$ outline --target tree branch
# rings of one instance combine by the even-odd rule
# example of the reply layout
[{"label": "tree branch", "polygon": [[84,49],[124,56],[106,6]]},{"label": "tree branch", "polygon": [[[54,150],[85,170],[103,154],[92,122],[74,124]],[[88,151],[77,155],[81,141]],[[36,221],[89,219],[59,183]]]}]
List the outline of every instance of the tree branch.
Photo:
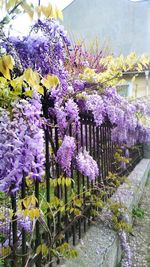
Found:
[{"label": "tree branch", "polygon": [[14,13],[18,7],[22,4],[24,0],[21,1],[12,8],[4,18],[0,21],[0,25],[4,25],[6,20],[7,20],[7,15],[10,15]]}]

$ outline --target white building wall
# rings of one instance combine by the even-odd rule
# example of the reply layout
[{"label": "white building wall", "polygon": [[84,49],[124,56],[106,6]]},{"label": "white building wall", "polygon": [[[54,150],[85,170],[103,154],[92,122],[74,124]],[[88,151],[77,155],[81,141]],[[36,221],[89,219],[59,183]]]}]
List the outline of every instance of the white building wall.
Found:
[{"label": "white building wall", "polygon": [[64,24],[69,33],[71,37],[85,40],[88,44],[97,37],[102,45],[106,42],[116,55],[122,53],[127,54],[134,50],[137,54],[146,53],[150,54],[150,2],[149,0],[142,2],[132,2],[129,0],[74,0],[68,7],[64,9]]}]

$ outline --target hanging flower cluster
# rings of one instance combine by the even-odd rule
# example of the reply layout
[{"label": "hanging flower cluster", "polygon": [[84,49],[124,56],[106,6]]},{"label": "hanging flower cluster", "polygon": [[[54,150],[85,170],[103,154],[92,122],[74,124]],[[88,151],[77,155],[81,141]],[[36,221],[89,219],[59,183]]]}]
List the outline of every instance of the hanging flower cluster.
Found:
[{"label": "hanging flower cluster", "polygon": [[71,168],[71,163],[75,152],[76,146],[74,137],[67,136],[65,135],[62,145],[60,147],[57,152],[57,161],[65,172],[66,172],[67,176],[70,176]]},{"label": "hanging flower cluster", "polygon": [[59,128],[59,130],[62,136],[64,136],[64,134],[66,131],[69,124],[74,124],[75,128],[74,130],[76,130],[79,124],[79,108],[77,104],[75,103],[73,99],[70,99],[66,101],[65,105],[60,104],[62,103],[56,102],[54,109],[55,114],[57,119],[57,123]]},{"label": "hanging flower cluster", "polygon": [[83,152],[78,152],[80,153],[76,156],[76,160],[77,168],[83,175],[87,176],[90,180],[95,180],[97,176],[98,178],[99,173],[99,169],[97,163],[89,154],[85,149]]},{"label": "hanging flower cluster", "polygon": [[41,121],[40,117],[41,111],[41,106],[39,96],[35,94],[31,100],[20,100],[19,102],[15,102],[11,114],[3,109],[0,112],[0,162],[1,160],[0,169],[0,191],[9,193],[13,193],[19,190],[22,180],[23,176],[28,176],[32,179],[36,179],[41,180],[42,176],[44,173],[43,167],[44,161],[44,148],[43,131],[41,127]]},{"label": "hanging flower cluster", "polygon": [[[24,70],[29,67],[33,69],[38,71],[43,77],[48,74],[52,74],[57,75],[60,81],[60,85],[52,90],[51,95],[54,97],[58,98],[65,95],[68,89],[68,85],[67,80],[68,75],[66,70],[64,66],[64,62],[66,58],[66,52],[69,48],[70,42],[63,27],[59,23],[59,22],[52,19],[43,21],[39,19],[34,25],[29,35],[29,36],[21,38],[15,37],[9,37],[9,41],[13,46],[19,57]],[[12,51],[9,45],[8,47],[6,42],[2,45],[6,48],[7,53],[11,54]]]},{"label": "hanging flower cluster", "polygon": [[[87,96],[86,105],[86,109],[92,111],[96,124],[99,126],[104,122],[108,120],[111,124],[115,126],[112,131],[112,137],[114,142],[118,144],[126,144],[130,147],[137,143],[141,143],[146,142],[150,139],[150,127],[143,124],[139,119],[137,115],[137,104],[130,103],[124,98],[117,94],[116,88],[112,87],[106,89],[102,95],[94,94]],[[141,114],[143,114],[143,110],[140,109]]]}]

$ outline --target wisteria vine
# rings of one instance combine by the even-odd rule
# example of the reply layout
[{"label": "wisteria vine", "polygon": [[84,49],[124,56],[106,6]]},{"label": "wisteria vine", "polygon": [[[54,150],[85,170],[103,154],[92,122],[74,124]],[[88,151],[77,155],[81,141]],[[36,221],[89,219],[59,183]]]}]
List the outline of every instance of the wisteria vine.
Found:
[{"label": "wisteria vine", "polygon": [[[28,179],[42,181],[44,173],[44,133],[43,129],[47,128],[48,119],[42,120],[42,104],[41,100],[46,94],[49,105],[49,117],[55,117],[57,123],[57,127],[61,144],[55,156],[55,160],[60,166],[66,176],[71,177],[71,166],[92,181],[100,175],[100,170],[97,163],[90,154],[80,142],[76,143],[76,135],[80,135],[80,112],[88,112],[92,113],[96,126],[100,127],[103,123],[108,122],[112,127],[112,140],[118,145],[126,147],[126,157],[129,157],[128,148],[136,144],[150,141],[150,126],[143,123],[142,118],[146,115],[150,115],[149,106],[145,107],[140,101],[130,102],[119,95],[115,87],[109,87],[98,91],[95,84],[95,91],[86,80],[81,80],[75,71],[76,75],[72,78],[72,72],[65,63],[72,59],[72,53],[68,53],[71,43],[66,33],[61,25],[53,19],[43,21],[39,19],[36,24],[32,27],[30,34],[26,37],[20,38],[9,37],[9,43],[1,43],[8,53],[13,55],[10,44],[12,44],[18,56],[23,69],[22,73],[27,67],[37,71],[41,80],[49,74],[58,76],[59,81],[59,85],[50,87],[42,97],[34,89],[32,98],[19,96],[16,100],[11,103],[11,110],[7,110],[3,106],[0,110],[0,191],[12,195],[19,191],[22,184],[23,177],[30,177]],[[26,219],[18,218],[20,229],[24,228],[27,232],[29,223]],[[119,234],[124,243],[126,243],[126,237],[124,231]],[[69,126],[72,125],[72,136],[69,135]],[[23,84],[23,90],[26,90],[28,85]],[[86,58],[81,67],[83,68],[86,64]],[[18,74],[14,74],[15,78]],[[84,56],[88,55],[85,52]],[[97,66],[101,69],[100,65]]]}]

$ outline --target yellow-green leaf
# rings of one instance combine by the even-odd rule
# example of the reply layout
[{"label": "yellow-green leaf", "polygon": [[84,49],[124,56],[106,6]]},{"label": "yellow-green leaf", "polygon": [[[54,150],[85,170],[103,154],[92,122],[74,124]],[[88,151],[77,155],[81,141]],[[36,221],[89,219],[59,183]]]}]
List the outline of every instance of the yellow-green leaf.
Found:
[{"label": "yellow-green leaf", "polygon": [[12,57],[9,55],[5,55],[1,57],[0,60],[0,71],[6,79],[10,80],[11,78],[10,74],[10,70],[12,70],[14,65],[14,61]]},{"label": "yellow-green leaf", "polygon": [[41,10],[43,14],[46,18],[52,17],[52,6],[50,3],[47,7],[42,5],[41,6]]},{"label": "yellow-green leaf", "polygon": [[37,89],[37,92],[42,95],[44,95],[44,88],[41,86],[40,85]]},{"label": "yellow-green leaf", "polygon": [[71,178],[66,178],[66,185],[68,188],[71,184]]},{"label": "yellow-green leaf", "polygon": [[65,210],[65,206],[63,206],[59,208],[60,213],[61,212],[64,212]]},{"label": "yellow-green leaf", "polygon": [[140,71],[144,70],[143,69],[142,63],[141,65],[140,62],[137,66],[137,70]]},{"label": "yellow-green leaf", "polygon": [[66,178],[64,177],[62,177],[62,183],[61,181],[62,185],[63,186],[64,186],[66,182]]},{"label": "yellow-green leaf", "polygon": [[41,253],[42,249],[41,245],[39,245],[36,250],[36,253],[39,254]]},{"label": "yellow-green leaf", "polygon": [[61,178],[58,178],[57,181],[58,185],[61,185],[62,181]]},{"label": "yellow-green leaf", "polygon": [[23,9],[29,16],[32,21],[34,13],[32,6],[26,3],[28,2],[24,1],[22,3],[21,1],[21,6]]},{"label": "yellow-green leaf", "polygon": [[4,64],[2,59],[0,59],[0,71],[5,78],[9,80],[11,79],[10,74],[10,72],[8,68],[5,68]]},{"label": "yellow-green leaf", "polygon": [[9,0],[6,2],[6,6],[7,12],[11,7],[12,9],[15,5],[17,1],[15,0]]},{"label": "yellow-green leaf", "polygon": [[48,253],[48,247],[44,244],[41,245],[42,247],[41,251],[43,256],[46,256]]},{"label": "yellow-green leaf", "polygon": [[61,10],[57,7],[56,7],[55,11],[56,9],[56,14],[57,18],[60,18],[58,19],[63,20],[63,14]]},{"label": "yellow-green leaf", "polygon": [[0,255],[2,255],[4,257],[8,256],[8,254],[9,256],[11,252],[11,248],[9,247],[3,247],[1,248],[0,249]]},{"label": "yellow-green leaf", "polygon": [[4,214],[1,212],[0,213],[0,220],[4,220],[5,218]]},{"label": "yellow-green leaf", "polygon": [[3,77],[0,77],[0,83],[7,84],[7,79]]},{"label": "yellow-green leaf", "polygon": [[38,84],[39,86],[40,79],[38,73],[34,71],[30,68],[29,68],[27,69],[26,69],[23,75],[24,79],[31,87],[36,88],[37,88]]},{"label": "yellow-green leaf", "polygon": [[41,83],[48,89],[55,87],[59,84],[59,80],[57,76],[55,75],[47,75],[46,77],[41,80]]},{"label": "yellow-green leaf", "polygon": [[34,208],[28,211],[29,212],[29,216],[31,220],[38,218],[39,218],[40,214],[39,209],[38,208]]},{"label": "yellow-green leaf", "polygon": [[31,198],[29,197],[26,198],[22,200],[24,201],[22,201],[25,208],[28,208],[31,203]]},{"label": "yellow-green leaf", "polygon": [[22,89],[23,77],[21,76],[19,77],[18,77],[10,81],[10,85],[12,86],[14,90],[21,90]]},{"label": "yellow-green leaf", "polygon": [[33,93],[33,91],[32,90],[28,90],[23,93],[25,96],[32,97]]},{"label": "yellow-green leaf", "polygon": [[11,70],[13,69],[15,62],[14,64],[14,60],[11,55],[4,55],[2,58],[5,68],[7,68]]},{"label": "yellow-green leaf", "polygon": [[35,10],[39,18],[41,15],[41,6],[39,6],[35,8]]},{"label": "yellow-green leaf", "polygon": [[49,251],[47,246],[44,244],[42,244],[38,246],[36,250],[36,253],[39,254],[41,253],[43,256],[47,256],[48,252]]}]

